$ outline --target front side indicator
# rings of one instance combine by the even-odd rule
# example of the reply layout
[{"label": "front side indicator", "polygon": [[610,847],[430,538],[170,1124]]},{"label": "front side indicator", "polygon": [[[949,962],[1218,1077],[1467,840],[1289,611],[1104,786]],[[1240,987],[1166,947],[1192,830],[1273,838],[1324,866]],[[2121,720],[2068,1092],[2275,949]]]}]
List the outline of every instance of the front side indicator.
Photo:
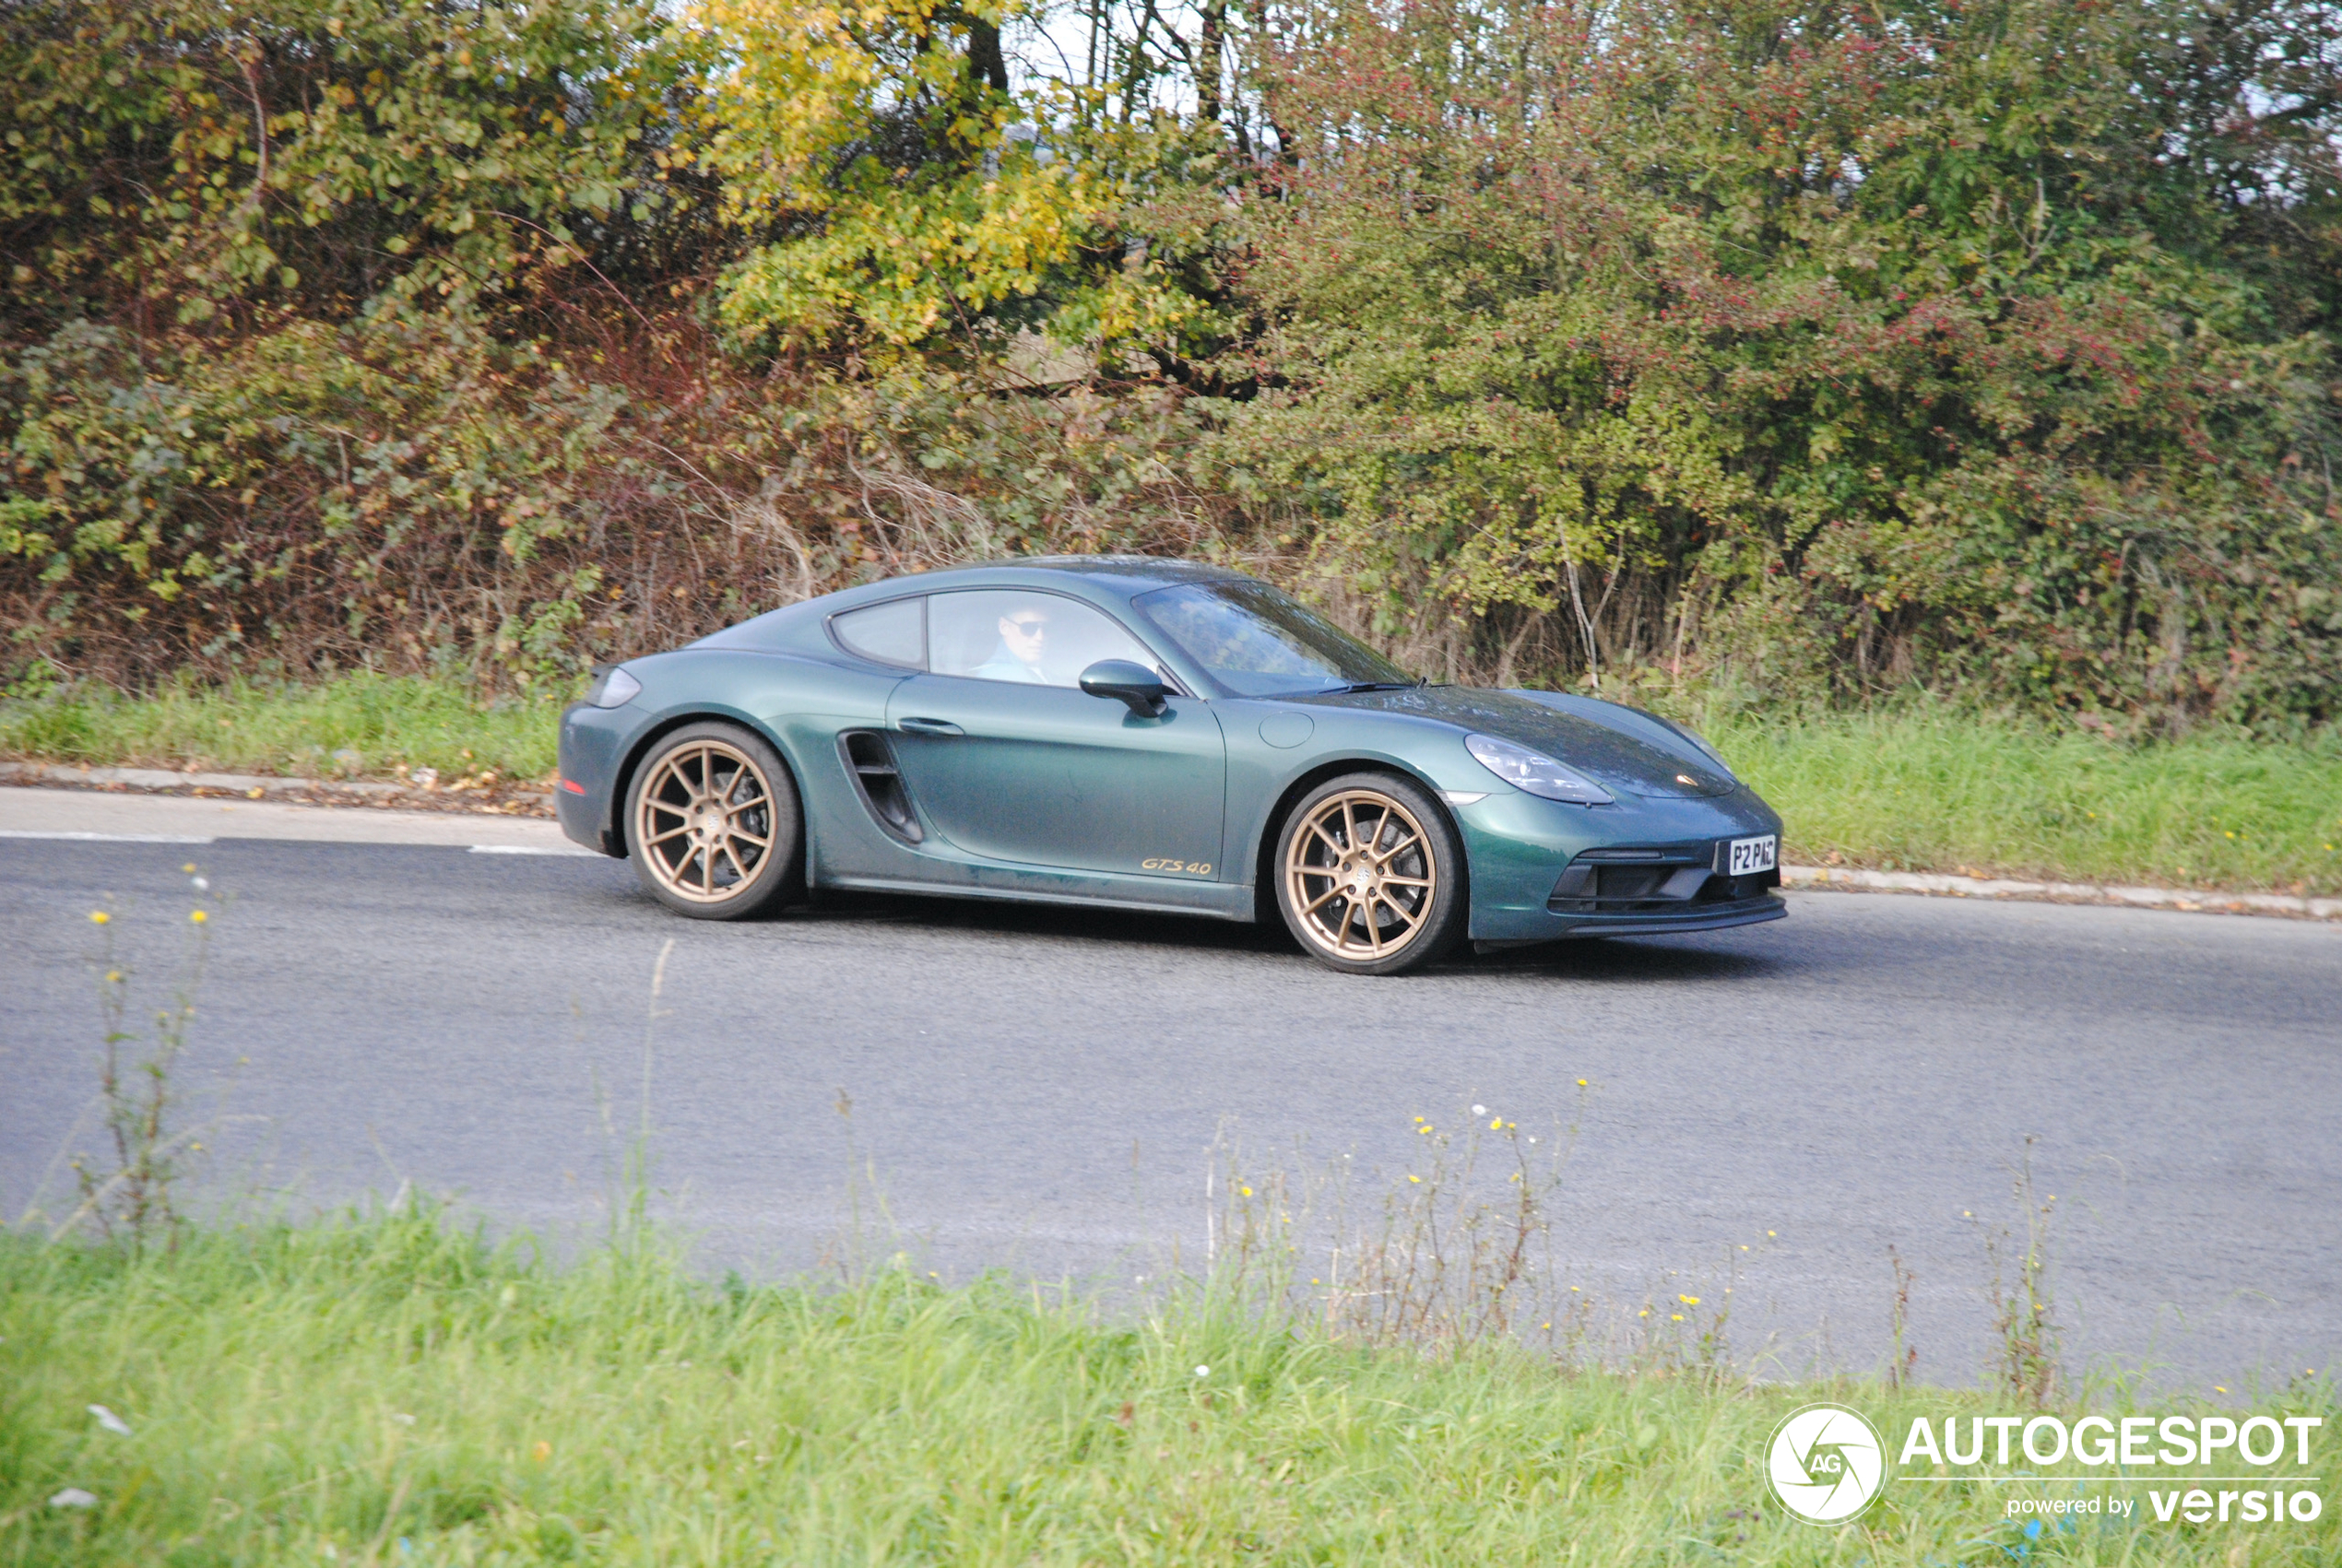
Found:
[{"label": "front side indicator", "polygon": [[612,666],[597,676],[588,691],[586,699],[591,705],[605,709],[614,709],[624,705],[641,693],[643,687],[640,681],[621,666]]},{"label": "front side indicator", "polygon": [[586,786],[575,781],[564,778],[560,781],[560,786],[563,791],[581,796],[587,794]]}]

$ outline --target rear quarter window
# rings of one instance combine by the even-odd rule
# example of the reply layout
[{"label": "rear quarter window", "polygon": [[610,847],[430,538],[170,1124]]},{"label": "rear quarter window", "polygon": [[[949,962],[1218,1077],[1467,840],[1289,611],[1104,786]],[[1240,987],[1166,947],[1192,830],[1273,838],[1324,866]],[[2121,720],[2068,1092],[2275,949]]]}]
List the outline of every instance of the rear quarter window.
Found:
[{"label": "rear quarter window", "polygon": [[925,668],[926,635],[924,597],[909,597],[844,612],[830,618],[832,636],[848,652],[877,662],[909,668]]}]

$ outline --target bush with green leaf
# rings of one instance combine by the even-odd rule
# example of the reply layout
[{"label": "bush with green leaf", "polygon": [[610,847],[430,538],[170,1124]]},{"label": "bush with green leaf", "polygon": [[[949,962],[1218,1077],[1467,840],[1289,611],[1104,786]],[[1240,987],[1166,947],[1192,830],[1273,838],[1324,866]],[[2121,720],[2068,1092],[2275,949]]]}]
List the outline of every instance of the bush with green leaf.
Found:
[{"label": "bush with green leaf", "polygon": [[1580,683],[1675,706],[1856,701],[1914,684],[2143,735],[2215,722],[2291,735],[2330,724],[2342,680],[2342,17],[2319,0],[1776,4],[1511,10],[1436,0],[1391,12],[1324,0],[1259,8],[882,4],[843,14],[787,0],[716,0],[683,9],[599,1],[269,0],[256,10],[36,0],[0,12],[0,679],[436,669],[496,682],[640,650],[869,572],[1028,549],[1173,548],[1237,559],[1290,582],[1436,675]]},{"label": "bush with green leaf", "polygon": [[1542,618],[1547,664],[1583,672],[1684,658],[1777,697],[1936,680],[2029,704],[2151,713],[2175,725],[2215,713],[2287,729],[2331,719],[2342,666],[2342,509],[2335,490],[2342,183],[2334,147],[2342,20],[2329,7],[2264,4],[2171,18],[2159,6],[2005,0],[2000,5],[1504,10],[1443,2],[1387,15],[1338,4],[1314,6],[1266,66],[1268,101],[1307,158],[1273,172],[1246,208],[1245,289],[1269,324],[1228,359],[1266,390],[1226,407],[1225,455],[1298,501],[1327,571],[1363,586],[1394,634],[1432,601],[1491,622],[1484,649]]}]

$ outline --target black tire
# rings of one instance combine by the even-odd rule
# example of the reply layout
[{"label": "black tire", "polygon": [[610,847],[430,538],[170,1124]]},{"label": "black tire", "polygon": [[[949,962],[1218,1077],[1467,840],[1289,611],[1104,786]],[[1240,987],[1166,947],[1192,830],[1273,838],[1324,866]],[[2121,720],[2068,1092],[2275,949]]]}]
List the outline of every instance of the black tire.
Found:
[{"label": "black tire", "polygon": [[629,786],[621,824],[628,855],[645,889],[676,913],[701,919],[741,919],[772,910],[798,891],[801,882],[802,814],[792,777],[778,753],[763,738],[739,725],[716,720],[689,724],[661,737],[638,766]]},{"label": "black tire", "polygon": [[1347,774],[1326,781],[1302,796],[1279,826],[1272,866],[1280,914],[1306,952],[1329,967],[1353,974],[1394,974],[1415,971],[1445,958],[1464,933],[1468,907],[1467,872],[1461,843],[1444,811],[1420,786],[1399,775],[1377,772]]}]

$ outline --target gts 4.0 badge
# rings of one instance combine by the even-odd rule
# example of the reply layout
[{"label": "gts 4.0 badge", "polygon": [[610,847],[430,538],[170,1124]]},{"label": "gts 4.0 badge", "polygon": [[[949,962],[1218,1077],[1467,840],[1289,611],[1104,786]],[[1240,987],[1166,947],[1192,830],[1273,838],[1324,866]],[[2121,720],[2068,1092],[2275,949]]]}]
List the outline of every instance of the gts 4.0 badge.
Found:
[{"label": "gts 4.0 badge", "polygon": [[1202,876],[1209,876],[1212,870],[1212,863],[1184,860],[1175,856],[1145,859],[1141,863],[1141,870],[1153,872]]}]

